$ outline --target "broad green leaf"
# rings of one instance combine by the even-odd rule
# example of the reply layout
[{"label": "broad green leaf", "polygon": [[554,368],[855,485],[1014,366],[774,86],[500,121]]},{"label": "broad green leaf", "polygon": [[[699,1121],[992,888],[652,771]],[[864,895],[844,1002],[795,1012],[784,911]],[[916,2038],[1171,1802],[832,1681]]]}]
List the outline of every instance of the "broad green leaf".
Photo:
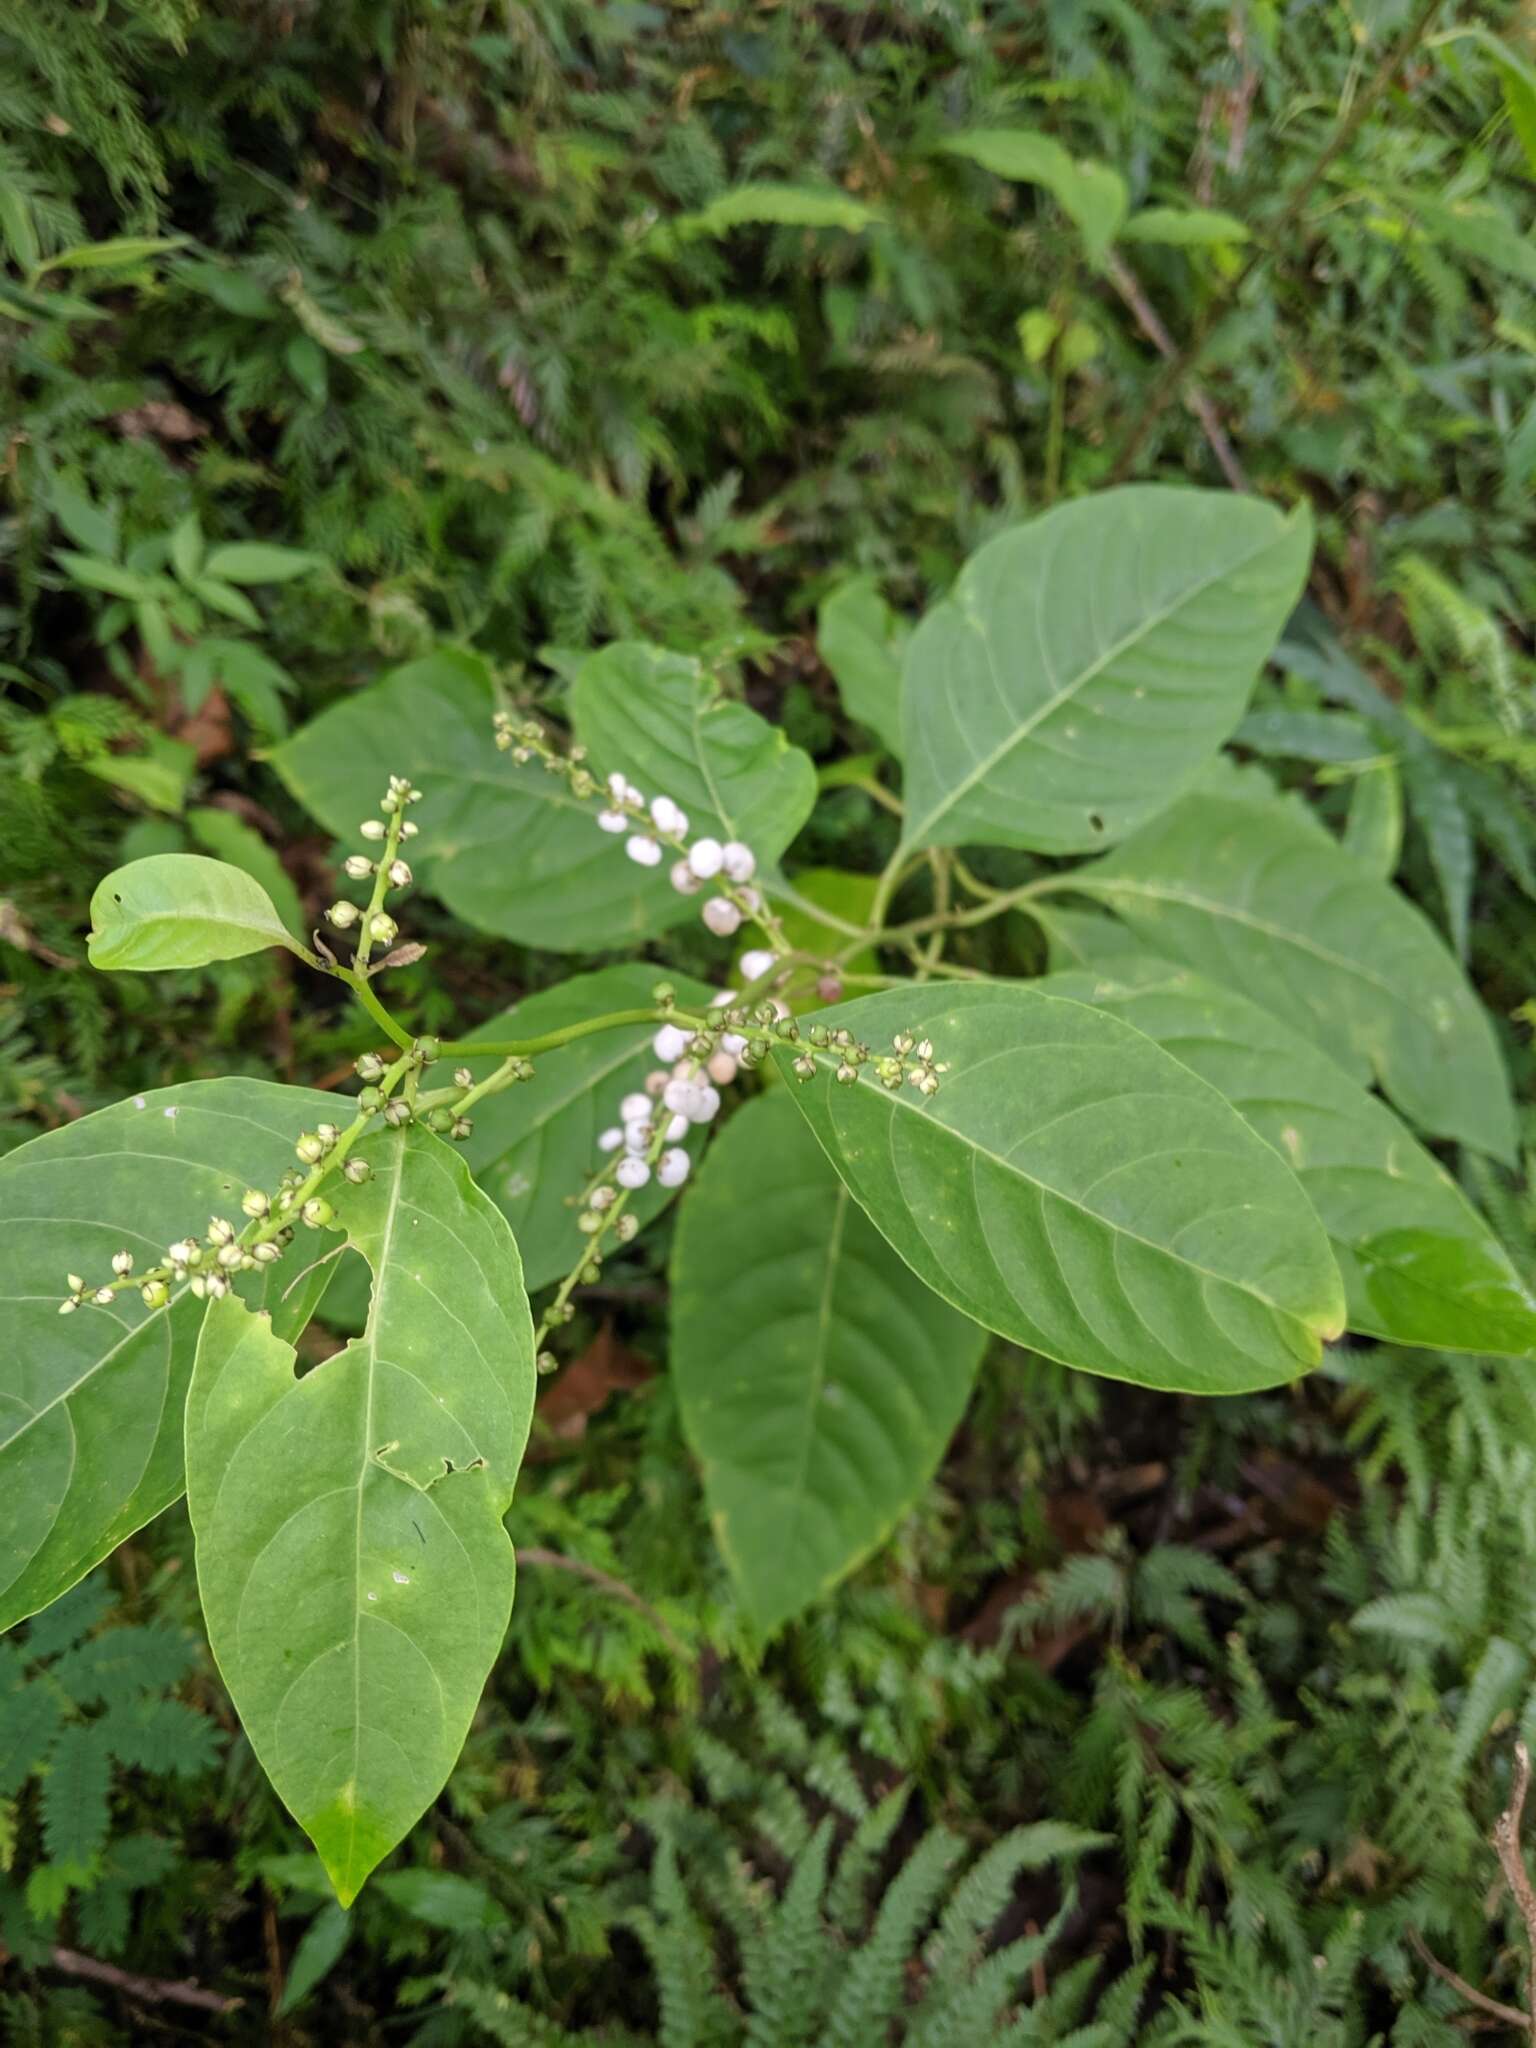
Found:
[{"label": "broad green leaf", "polygon": [[1159,486],[1133,486],[1067,504],[989,542],[963,568],[952,595],[926,615],[908,647],[903,680],[904,753],[907,769],[905,844],[914,847],[987,843],[1061,853],[1108,847],[1161,810],[1195,778],[1242,716],[1252,685],[1303,583],[1311,546],[1311,522],[1303,510],[1287,518],[1253,498]]},{"label": "broad green leaf", "polygon": [[[58,1314],[68,1272],[108,1277],[113,1252],[130,1249],[141,1271],[157,1261],[169,1243],[205,1229],[209,1215],[235,1215],[245,1186],[272,1187],[291,1164],[298,1132],[335,1111],[335,1097],[255,1080],[226,1078],[167,1089],[134,1098],[40,1136],[0,1159],[0,1317],[7,1335],[0,1357],[0,1631],[54,1601],[118,1544],[179,1496],[183,1486],[181,1412],[204,1305],[184,1290],[164,1310],[148,1311],[134,1290],[122,1292],[112,1307]],[[251,1300],[279,1303],[294,1279],[291,1259],[239,1283]],[[325,1277],[322,1272],[282,1304],[282,1327],[301,1330]]]},{"label": "broad green leaf", "polygon": [[1090,160],[1074,160],[1058,142],[1035,131],[1019,129],[974,129],[948,137],[941,146],[946,153],[970,159],[996,175],[1048,189],[1078,227],[1090,262],[1100,263],[1124,221],[1130,200],[1124,178],[1108,165]]},{"label": "broad green leaf", "polygon": [[232,584],[264,584],[285,582],[325,567],[325,557],[311,552],[268,543],[236,542],[216,548],[207,558],[203,574]]},{"label": "broad green leaf", "polygon": [[1053,974],[1040,985],[1046,992],[1094,1004],[1129,1022],[1218,1089],[1296,1173],[1330,1239],[1345,1284],[1349,1328],[1399,1343],[1457,1350],[1526,1355],[1536,1349],[1536,1308],[1504,1249],[1443,1168],[1419,1145],[1387,1106],[1347,1077],[1331,1060],[1259,1005],[1184,968],[1142,957],[1106,962],[1093,970]]},{"label": "broad green leaf", "polygon": [[604,776],[617,768],[636,781],[647,799],[666,794],[688,814],[691,834],[742,840],[753,848],[762,867],[774,864],[812,811],[816,795],[815,769],[809,757],[749,707],[724,696],[699,661],[636,642],[615,643],[582,664],[572,688],[572,717],[578,737],[587,745],[594,770]]},{"label": "broad green leaf", "polygon": [[98,886],[91,903],[90,961],[100,970],[149,971],[200,966],[280,945],[302,955],[303,947],[285,927],[265,890],[244,870],[201,855],[169,854],[148,857],[111,872]]},{"label": "broad green leaf", "polygon": [[903,1264],[852,1198],[782,1089],[748,1102],[715,1142],[680,1215],[671,1266],[673,1368],[684,1430],[701,1464],[713,1528],[755,1628],[769,1634],[825,1592],[884,1539],[927,1482],[963,1412],[986,1340],[985,1333],[932,1292]]},{"label": "broad green leaf", "polygon": [[882,219],[879,210],[836,188],[807,187],[763,181],[744,184],[722,194],[702,210],[680,217],[671,224],[673,231],[682,236],[720,236],[741,225],[778,225],[811,229],[834,228],[856,233]]},{"label": "broad green leaf", "polygon": [[121,546],[120,507],[116,499],[108,499],[99,504],[85,492],[61,477],[54,477],[48,486],[47,505],[69,536],[92,557],[115,561]]},{"label": "broad green leaf", "polygon": [[[584,1244],[569,1199],[579,1195],[603,1159],[596,1143],[601,1132],[620,1123],[619,1107],[624,1095],[640,1090],[658,1062],[652,1046],[655,1024],[617,1028],[575,1041],[547,1058],[536,1058],[534,1079],[484,1099],[474,1110],[472,1135],[461,1148],[479,1184],[501,1209],[517,1238],[526,1286],[532,1291],[565,1275]],[[638,962],[575,977],[518,1004],[479,1027],[470,1037],[528,1039],[612,1011],[652,1006],[658,970]],[[654,1178],[628,1202],[643,1226],[673,1198]],[[667,974],[683,1001],[709,1003],[710,989],[684,976]],[[464,1055],[478,1080],[499,1062]]]},{"label": "broad green leaf", "polygon": [[1312,1368],[1345,1321],[1342,1285],[1325,1237],[1294,1175],[1217,1091],[1143,1035],[1101,1011],[1018,984],[970,984],[948,990],[924,985],[862,998],[822,1015],[879,1050],[904,1031],[929,1041],[950,1070],[931,1099],[906,1086],[888,1093],[871,1074],[845,1087],[822,1069],[793,1096],[846,1184],[899,1254],[933,1289],[984,1326],[1070,1366],[1156,1387],[1223,1394],[1282,1383]]},{"label": "broad green leaf", "polygon": [[514,1238],[454,1150],[420,1127],[369,1135],[357,1149],[375,1175],[335,1196],[338,1222],[374,1270],[373,1305],[364,1335],[299,1379],[293,1348],[232,1297],[209,1308],[186,1408],[187,1479],[200,1593],[212,1648],[255,1753],[288,1808],[312,1838],[344,1907],[436,1796],[456,1759],[508,1624],[515,1560],[503,1523],[529,1428],[535,1380],[531,1323]]},{"label": "broad green leaf", "polygon": [[558,779],[535,764],[520,767],[493,745],[493,684],[485,661],[468,651],[446,648],[396,669],[373,686],[331,707],[272,751],[272,763],[294,796],[344,844],[356,845],[358,821],[374,813],[391,773],[409,775],[424,795],[412,818],[421,828],[410,857],[419,879],[464,920],[499,935],[559,952],[619,948],[698,916],[698,906],[669,887],[665,869],[643,870],[625,857],[622,842],[597,829],[590,807],[578,804]]},{"label": "broad green leaf", "polygon": [[1144,209],[1126,221],[1122,239],[1175,246],[1231,245],[1249,240],[1249,230],[1242,220],[1224,211],[1200,207],[1151,206]]},{"label": "broad green leaf", "polygon": [[1053,899],[1032,906],[1032,914],[1038,917],[1046,936],[1049,965],[1054,970],[1063,970],[1107,961],[1113,963],[1123,956],[1138,954],[1141,950],[1134,935],[1115,918],[1097,912],[1066,908]]},{"label": "broad green leaf", "polygon": [[900,760],[902,747],[901,668],[908,632],[904,621],[884,602],[874,576],[859,575],[842,582],[822,600],[818,610],[817,646],[849,714],[881,740],[889,751]]},{"label": "broad green leaf", "polygon": [[1434,1134],[1463,1140],[1509,1162],[1514,1156],[1514,1116],[1503,1066],[1490,1022],[1455,962],[1424,916],[1388,884],[1372,878],[1342,847],[1282,806],[1239,802],[1212,793],[1189,796],[1109,856],[1072,874],[1072,887],[1104,902],[1131,928],[1147,951],[1195,968],[1222,985],[1232,986],[1291,1023],[1361,1083],[1374,1079],[1412,1122]]},{"label": "broad green leaf", "polygon": [[220,861],[244,871],[267,895],[288,930],[302,936],[304,925],[303,911],[296,888],[273,847],[247,823],[228,810],[207,806],[194,808],[186,814],[186,826],[200,847]]}]

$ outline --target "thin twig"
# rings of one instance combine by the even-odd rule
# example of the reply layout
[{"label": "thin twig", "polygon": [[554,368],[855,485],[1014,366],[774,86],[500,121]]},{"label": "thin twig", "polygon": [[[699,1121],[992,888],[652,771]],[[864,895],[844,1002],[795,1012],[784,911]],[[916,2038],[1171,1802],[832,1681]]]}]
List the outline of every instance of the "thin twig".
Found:
[{"label": "thin twig", "polygon": [[1523,1740],[1515,1743],[1515,1770],[1510,1802],[1495,1824],[1493,1842],[1507,1882],[1526,1929],[1528,1945],[1527,2024],[1532,2041],[1536,2044],[1536,1893],[1526,1867],[1521,1840],[1522,1817],[1531,1777],[1531,1757]]},{"label": "thin twig", "polygon": [[1213,293],[1185,343],[1169,361],[1153,387],[1117,458],[1111,481],[1118,484],[1127,478],[1152,428],[1198,362],[1207,344],[1252,276],[1285,241],[1334,161],[1349,145],[1359,129],[1421,39],[1442,0],[1423,0],[1401,36],[1387,51],[1367,86],[1337,125],[1334,132],[1289,201],[1245,262]]},{"label": "thin twig", "polygon": [[[1174,342],[1131,269],[1115,252],[1109,252],[1106,267],[1111,284],[1137,320],[1139,326],[1164,359],[1171,362],[1178,353]],[[1186,403],[1197,419],[1220,468],[1232,490],[1243,493],[1252,489],[1236,457],[1212,402],[1201,388],[1191,380],[1184,393]]]},{"label": "thin twig", "polygon": [[517,1566],[544,1566],[564,1570],[581,1577],[629,1605],[646,1618],[680,1659],[688,1660],[690,1653],[659,1613],[626,1583],[587,1561],[545,1548],[519,1546],[515,1553]]},{"label": "thin twig", "polygon": [[1529,2032],[1529,2022],[1525,2013],[1491,1998],[1476,1989],[1457,1973],[1444,1964],[1429,1948],[1417,1931],[1410,1928],[1408,1932],[1411,1944],[1423,1962],[1444,1982],[1475,2008],[1525,2032]]},{"label": "thin twig", "polygon": [[52,1962],[60,1970],[107,1986],[147,2004],[173,2003],[221,2014],[227,2014],[241,2007],[244,2001],[238,1997],[228,1997],[202,1988],[191,1982],[156,1979],[125,1971],[109,1963],[59,1945],[52,1952]]}]

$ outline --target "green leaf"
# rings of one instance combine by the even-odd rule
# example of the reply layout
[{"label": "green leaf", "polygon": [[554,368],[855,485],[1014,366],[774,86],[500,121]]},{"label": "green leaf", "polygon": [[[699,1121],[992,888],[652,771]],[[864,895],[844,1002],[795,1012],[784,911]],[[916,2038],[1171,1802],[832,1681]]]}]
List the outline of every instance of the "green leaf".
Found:
[{"label": "green leaf", "polygon": [[92,754],[77,764],[81,769],[124,790],[151,808],[173,815],[180,812],[196,765],[196,750],[189,744],[153,731],[143,736],[139,753]]},{"label": "green leaf", "polygon": [[815,768],[808,756],[750,708],[723,696],[700,662],[636,642],[613,644],[583,663],[572,688],[572,716],[577,736],[588,746],[594,770],[604,776],[618,769],[637,781],[647,799],[666,794],[688,814],[691,834],[742,840],[754,849],[761,868],[774,864],[810,814],[816,799]]},{"label": "green leaf", "polygon": [[338,1221],[374,1270],[374,1299],[364,1335],[300,1379],[293,1350],[232,1296],[209,1309],[186,1408],[187,1476],[199,1585],[212,1648],[256,1755],[291,1812],[313,1839],[343,1906],[437,1795],[457,1757],[507,1625],[515,1579],[512,1547],[503,1525],[530,1423],[535,1379],[531,1325],[515,1240],[456,1152],[419,1126],[365,1137],[354,1153],[373,1164],[373,1178],[335,1195]]},{"label": "green leaf", "polygon": [[315,553],[269,543],[242,542],[223,545],[208,555],[204,570],[206,576],[236,584],[264,584],[285,582],[326,567],[325,557]]},{"label": "green leaf", "polygon": [[901,665],[908,636],[907,624],[883,601],[875,577],[863,574],[843,581],[821,601],[818,611],[817,647],[836,684],[847,713],[877,736],[898,760],[902,750]]},{"label": "green leaf", "polygon": [[1344,1282],[1349,1328],[1394,1342],[1442,1349],[1523,1355],[1536,1350],[1536,1306],[1499,1241],[1444,1170],[1379,1099],[1360,1087],[1295,1031],[1259,1005],[1184,968],[1142,957],[1109,961],[1091,970],[1054,974],[1040,985],[1046,992],[1093,1003],[1136,1027],[1217,1088],[1296,1173],[1330,1240]]},{"label": "green leaf", "polygon": [[1125,240],[1176,246],[1206,246],[1235,244],[1249,240],[1249,229],[1240,219],[1224,211],[1200,207],[1151,206],[1144,209],[1126,222],[1122,232]]},{"label": "green leaf", "polygon": [[507,1914],[483,1887],[452,1872],[417,1868],[388,1873],[379,1880],[379,1889],[398,1907],[423,1923],[449,1933],[469,1935],[507,1926]]},{"label": "green leaf", "polygon": [[1399,862],[1403,830],[1403,801],[1401,780],[1396,761],[1388,756],[1365,770],[1354,779],[1342,843],[1368,874],[1383,882],[1391,880]]},{"label": "green leaf", "polygon": [[242,870],[265,892],[288,931],[302,935],[305,920],[298,893],[275,850],[257,831],[230,811],[214,807],[197,807],[186,813],[186,826],[198,844],[219,861]]},{"label": "green leaf", "polygon": [[746,183],[722,194],[701,210],[678,218],[671,225],[675,233],[687,237],[701,235],[720,236],[741,225],[778,225],[811,229],[836,228],[855,234],[883,218],[878,210],[838,189],[800,186],[762,181]]},{"label": "green leaf", "polygon": [[281,1998],[275,2009],[275,2017],[285,2017],[297,2008],[329,1973],[339,1959],[347,1944],[353,1924],[348,1912],[332,1900],[322,1907],[307,1927],[293,1955]]},{"label": "green leaf", "polygon": [[109,1812],[110,1763],[107,1751],[94,1727],[78,1725],[65,1728],[53,1749],[42,1788],[41,1807],[44,1841],[50,1862],[88,1865],[104,1846],[108,1830]]},{"label": "green leaf", "polygon": [[[867,926],[873,908],[877,885],[875,877],[866,873],[829,868],[798,869],[791,880],[795,900],[782,900],[778,906],[781,926],[792,950],[812,955],[838,956],[849,943],[848,935],[817,916],[816,909],[823,909],[847,923]],[[853,954],[834,971],[847,975],[878,974],[880,965],[876,949],[871,945]],[[822,998],[813,991],[796,997],[797,1015],[825,1007]]]},{"label": "green leaf", "polygon": [[49,508],[70,537],[92,557],[115,561],[121,547],[120,508],[116,500],[108,499],[99,505],[86,493],[60,477],[55,477],[48,486],[47,501]]},{"label": "green leaf", "polygon": [[1105,902],[1131,929],[1147,951],[1193,967],[1221,985],[1231,985],[1294,1025],[1358,1081],[1375,1080],[1413,1123],[1434,1134],[1463,1140],[1509,1162],[1514,1156],[1514,1116],[1506,1077],[1490,1022],[1448,950],[1419,911],[1389,885],[1371,877],[1344,849],[1281,804],[1259,805],[1203,793],[1190,796],[1109,856],[1074,873],[1071,886]]},{"label": "green leaf", "polygon": [[45,1762],[64,1724],[63,1707],[55,1690],[34,1681],[0,1693],[0,1800],[16,1794],[38,1767]]},{"label": "green leaf", "polygon": [[926,1485],[965,1407],[987,1337],[909,1272],[854,1201],[782,1089],[748,1102],[716,1141],[682,1209],[672,1255],[672,1364],[684,1430],[701,1465],[713,1528],[755,1628],[770,1634],[829,1589],[884,1539]]},{"label": "green leaf", "polygon": [[948,137],[941,146],[945,153],[966,158],[999,176],[1040,186],[1050,191],[1080,231],[1089,261],[1100,263],[1124,221],[1130,200],[1124,179],[1108,165],[1087,160],[1074,160],[1058,142],[1035,131],[1019,129],[974,129]]},{"label": "green leaf", "polygon": [[242,869],[201,855],[167,854],[147,857],[111,872],[98,886],[91,901],[90,961],[97,969],[144,972],[200,966],[280,945],[303,957],[304,948],[285,927],[266,891]]},{"label": "green leaf", "polygon": [[1109,846],[1161,810],[1192,781],[1239,722],[1255,679],[1303,583],[1312,543],[1306,511],[1286,517],[1252,498],[1158,486],[1133,486],[1067,504],[986,544],[963,568],[952,596],[926,615],[908,647],[903,686],[908,847],[985,843],[1063,853]]},{"label": "green leaf", "polygon": [[168,545],[171,560],[177,574],[183,582],[190,583],[197,577],[204,555],[204,539],[197,513],[193,511],[185,516],[171,532]]},{"label": "green leaf", "polygon": [[620,948],[697,917],[698,906],[669,887],[665,869],[643,870],[625,857],[621,842],[597,829],[590,807],[576,803],[561,780],[534,764],[520,767],[495,747],[491,721],[495,700],[488,665],[467,650],[440,649],[327,710],[272,752],[272,763],[294,796],[338,838],[355,845],[358,821],[374,813],[390,773],[407,774],[423,792],[411,862],[421,881],[467,922],[522,943],[560,952]]},{"label": "green leaf", "polygon": [[83,586],[135,602],[147,600],[161,587],[161,580],[151,576],[138,574],[114,562],[68,550],[57,550],[57,558],[74,581]]},{"label": "green leaf", "polygon": [[[271,1187],[292,1163],[296,1135],[335,1110],[335,1097],[255,1080],[227,1079],[190,1084],[137,1097],[44,1134],[0,1159],[0,1314],[7,1336],[0,1358],[0,1631],[50,1604],[118,1544],[180,1495],[183,1484],[181,1412],[204,1306],[184,1289],[164,1310],[146,1310],[135,1290],[124,1291],[111,1308],[58,1315],[69,1271],[107,1276],[114,1251],[131,1249],[141,1270],[158,1261],[168,1243],[205,1228],[208,1215],[234,1215],[246,1185]],[[294,1275],[281,1264],[240,1282],[252,1301],[280,1302]],[[322,1272],[281,1306],[283,1328],[301,1329],[325,1277]]]},{"label": "green leaf", "polygon": [[1206,1393],[1236,1392],[1285,1382],[1318,1364],[1322,1340],[1339,1335],[1345,1318],[1342,1286],[1325,1237],[1295,1177],[1215,1090],[1140,1033],[1099,1011],[1020,984],[909,988],[863,998],[822,1015],[879,1050],[904,1031],[929,1041],[949,1069],[936,1096],[883,1089],[868,1068],[848,1087],[832,1081],[825,1066],[793,1095],[839,1173],[898,1253],[935,1290],[982,1325],[1068,1365],[1156,1387]]},{"label": "green leaf", "polygon": [[166,253],[187,245],[188,237],[179,235],[170,237],[118,237],[91,244],[75,245],[52,256],[39,268],[44,272],[59,269],[78,271],[136,266],[152,256]]},{"label": "green leaf", "polygon": [[231,618],[253,630],[259,630],[263,623],[260,613],[250,600],[232,584],[207,576],[199,576],[191,581],[190,587],[194,596],[209,609]]},{"label": "green leaf", "polygon": [[[536,1061],[534,1079],[484,1099],[475,1109],[472,1135],[461,1148],[478,1183],[501,1209],[517,1238],[526,1286],[532,1291],[564,1276],[575,1261],[584,1241],[565,1197],[578,1195],[601,1161],[598,1134],[620,1123],[619,1106],[624,1096],[640,1090],[658,1062],[652,1046],[656,1025],[619,1027],[572,1042],[549,1059]],[[656,968],[640,963],[619,965],[576,977],[526,1000],[478,1027],[471,1037],[528,1039],[616,1010],[652,1007]],[[628,1203],[643,1227],[674,1198],[654,1177]],[[707,986],[674,973],[668,976],[683,1002],[709,1003]],[[466,1054],[465,1061],[479,1079],[499,1062]]]}]

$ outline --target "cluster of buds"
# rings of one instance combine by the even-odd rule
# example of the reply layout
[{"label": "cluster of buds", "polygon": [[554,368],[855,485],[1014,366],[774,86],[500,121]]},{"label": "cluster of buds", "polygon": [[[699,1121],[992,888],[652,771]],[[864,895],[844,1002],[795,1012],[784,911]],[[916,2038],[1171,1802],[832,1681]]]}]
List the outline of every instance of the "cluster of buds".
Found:
[{"label": "cluster of buds", "polygon": [[936,1061],[932,1042],[905,1031],[895,1034],[890,1053],[879,1053],[845,1029],[812,1024],[804,1035],[813,1050],[799,1054],[792,1063],[793,1072],[802,1083],[813,1078],[818,1070],[817,1051],[839,1055],[834,1079],[847,1086],[857,1083],[866,1067],[887,1091],[896,1092],[906,1082],[927,1098],[937,1093],[942,1075],[949,1071],[949,1063]]},{"label": "cluster of buds", "polygon": [[595,822],[602,831],[624,839],[626,855],[643,868],[660,867],[669,849],[676,857],[669,870],[670,883],[681,895],[694,896],[711,888],[699,911],[706,928],[719,937],[733,937],[746,918],[757,917],[764,907],[760,892],[752,885],[758,864],[751,846],[736,840],[722,842],[707,835],[689,840],[690,818],[674,800],[664,794],[647,800],[639,787],[617,771],[600,784],[586,764],[586,750],[578,745],[562,755],[536,720],[519,720],[502,711],[495,718],[496,744],[521,765],[537,759],[549,772],[564,776],[578,799],[602,798]]},{"label": "cluster of buds", "polygon": [[[119,1294],[135,1286],[145,1306],[154,1311],[168,1306],[173,1288],[187,1287],[196,1298],[216,1300],[228,1294],[235,1275],[275,1264],[292,1243],[300,1224],[317,1230],[335,1220],[332,1205],[315,1190],[340,1142],[341,1134],[335,1123],[322,1122],[299,1135],[294,1148],[298,1166],[284,1171],[274,1194],[254,1186],[245,1189],[240,1201],[243,1225],[221,1216],[212,1216],[202,1237],[187,1236],[170,1244],[157,1262],[137,1274],[135,1255],[125,1247],[112,1256],[113,1281],[92,1287],[76,1274],[66,1275],[70,1291],[58,1309],[64,1315],[87,1305],[109,1307]],[[364,1158],[348,1156],[340,1162],[340,1174],[355,1186],[371,1178],[372,1168]]]},{"label": "cluster of buds", "polygon": [[392,946],[399,933],[396,921],[382,906],[387,890],[407,888],[413,880],[412,869],[398,851],[401,842],[415,836],[419,828],[403,814],[407,807],[419,802],[422,794],[404,777],[392,776],[380,804],[381,815],[364,820],[359,827],[360,836],[368,842],[386,841],[382,854],[377,860],[364,852],[346,857],[342,870],[353,881],[372,881],[371,897],[366,907],[341,897],[327,911],[328,922],[338,931],[359,930],[359,958],[365,962],[372,945]]}]

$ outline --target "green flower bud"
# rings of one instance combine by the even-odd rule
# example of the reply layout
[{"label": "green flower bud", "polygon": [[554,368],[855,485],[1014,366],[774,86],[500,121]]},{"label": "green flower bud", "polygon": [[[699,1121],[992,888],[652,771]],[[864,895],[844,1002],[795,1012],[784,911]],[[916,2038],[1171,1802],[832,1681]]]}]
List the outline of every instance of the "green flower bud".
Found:
[{"label": "green flower bud", "polygon": [[361,1080],[371,1083],[380,1080],[386,1071],[385,1063],[376,1052],[366,1052],[354,1062],[354,1070]]},{"label": "green flower bud", "polygon": [[304,1223],[313,1228],[321,1227],[330,1223],[334,1218],[334,1211],[330,1203],[323,1198],[316,1196],[308,1199],[303,1205],[301,1216]]},{"label": "green flower bud", "polygon": [[440,1052],[440,1042],[436,1036],[427,1035],[418,1038],[415,1042],[413,1050],[423,1067],[436,1061]]},{"label": "green flower bud", "polygon": [[269,1212],[270,1206],[269,1196],[262,1190],[251,1188],[244,1193],[241,1204],[243,1213],[254,1219],[264,1218]]},{"label": "green flower bud", "polygon": [[366,1114],[374,1114],[383,1107],[385,1100],[381,1090],[373,1086],[369,1086],[361,1090],[357,1099],[359,1110]]},{"label": "green flower bud", "polygon": [[169,1290],[163,1278],[144,1282],[140,1289],[141,1297],[146,1307],[152,1310],[165,1306],[169,1299]]},{"label": "green flower bud", "polygon": [[353,1184],[362,1184],[372,1176],[372,1167],[366,1159],[355,1157],[347,1160],[342,1169],[344,1177]]},{"label": "green flower bud", "polygon": [[317,1164],[323,1158],[325,1147],[317,1133],[303,1133],[295,1144],[296,1156],[303,1162],[310,1165]]},{"label": "green flower bud", "polygon": [[440,1105],[429,1112],[426,1119],[429,1128],[439,1134],[447,1134],[453,1122],[452,1112]]}]

